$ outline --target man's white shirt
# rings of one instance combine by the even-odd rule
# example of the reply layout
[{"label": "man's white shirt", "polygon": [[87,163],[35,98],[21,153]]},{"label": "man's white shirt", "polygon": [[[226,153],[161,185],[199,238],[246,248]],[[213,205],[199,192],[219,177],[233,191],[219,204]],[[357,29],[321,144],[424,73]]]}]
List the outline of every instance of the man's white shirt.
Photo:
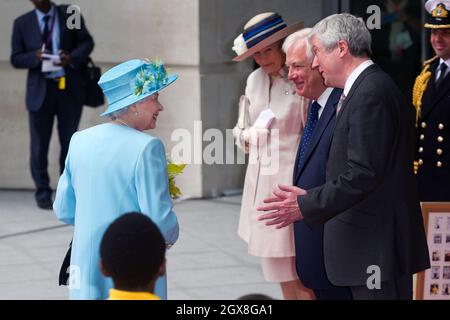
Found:
[{"label": "man's white shirt", "polygon": [[354,83],[360,74],[366,69],[374,63],[370,58],[369,60],[367,60],[362,63],[356,68],[354,70],[347,79],[344,87],[344,91],[343,92],[345,96],[348,96],[348,94]]},{"label": "man's white shirt", "polygon": [[329,98],[333,90],[333,88],[326,88],[326,89],[316,101],[320,106],[320,108],[318,112],[318,117],[320,120],[320,117]]}]

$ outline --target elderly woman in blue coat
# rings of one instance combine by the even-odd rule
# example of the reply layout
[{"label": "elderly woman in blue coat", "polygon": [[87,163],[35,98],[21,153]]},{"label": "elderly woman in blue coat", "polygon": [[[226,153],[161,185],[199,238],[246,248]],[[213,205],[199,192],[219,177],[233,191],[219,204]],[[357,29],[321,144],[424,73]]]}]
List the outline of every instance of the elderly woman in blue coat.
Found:
[{"label": "elderly woman in blue coat", "polygon": [[[108,100],[108,109],[100,115],[111,118],[109,122],[75,133],[71,139],[65,169],[58,183],[55,201],[53,207],[58,219],[67,224],[74,225],[74,234],[69,272],[69,294],[71,299],[106,299],[110,290],[113,286],[112,280],[103,276],[99,268],[99,244],[107,226],[119,216],[128,212],[141,212],[148,216],[157,224],[165,238],[168,247],[177,240],[179,231],[177,219],[174,212],[168,186],[167,162],[163,143],[157,138],[141,131],[155,128],[158,115],[164,109],[158,100],[159,91],[176,80],[177,75],[168,75],[162,63],[136,59],[125,62],[107,71],[98,82]],[[158,279],[155,290],[155,294],[166,300],[166,276]]]}]

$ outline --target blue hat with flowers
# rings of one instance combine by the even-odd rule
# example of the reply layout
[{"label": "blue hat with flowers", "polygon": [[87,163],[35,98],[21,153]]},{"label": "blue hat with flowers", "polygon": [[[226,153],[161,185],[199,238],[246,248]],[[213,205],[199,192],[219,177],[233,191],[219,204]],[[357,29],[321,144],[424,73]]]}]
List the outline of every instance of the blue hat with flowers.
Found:
[{"label": "blue hat with flowers", "polygon": [[98,84],[102,89],[105,96],[108,102],[108,107],[106,111],[101,114],[101,116],[107,116],[131,105],[161,90],[175,81],[179,75],[168,75],[163,63],[158,60],[153,61],[147,60],[134,59],[122,63],[112,68],[103,74],[99,80]]}]

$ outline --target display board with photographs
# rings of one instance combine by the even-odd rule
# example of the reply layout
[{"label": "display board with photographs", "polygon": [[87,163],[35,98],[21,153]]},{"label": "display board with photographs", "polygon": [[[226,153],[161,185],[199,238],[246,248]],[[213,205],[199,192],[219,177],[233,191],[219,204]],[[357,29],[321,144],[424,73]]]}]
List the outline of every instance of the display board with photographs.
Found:
[{"label": "display board with photographs", "polygon": [[450,203],[430,203],[424,202],[422,205],[422,210],[430,255],[431,268],[419,274],[417,281],[416,296],[417,299],[435,300],[450,300]]}]

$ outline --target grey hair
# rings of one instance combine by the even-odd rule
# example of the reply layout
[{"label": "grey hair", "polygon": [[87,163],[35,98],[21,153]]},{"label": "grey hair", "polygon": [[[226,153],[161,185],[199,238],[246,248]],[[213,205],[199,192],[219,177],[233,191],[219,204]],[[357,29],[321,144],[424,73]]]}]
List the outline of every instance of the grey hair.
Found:
[{"label": "grey hair", "polygon": [[107,116],[112,120],[114,120],[126,113],[128,111],[130,107],[139,105],[139,104],[143,103],[155,94],[153,94],[151,95],[124,108],[117,110],[119,111],[114,112]]},{"label": "grey hair", "polygon": [[127,112],[131,106],[135,105],[133,104],[131,105],[126,107],[112,113],[107,116],[112,120],[114,120],[118,118]]},{"label": "grey hair", "polygon": [[308,60],[312,60],[314,58],[314,54],[312,50],[312,46],[310,44],[308,40],[308,37],[312,30],[312,28],[304,28],[289,35],[285,40],[282,48],[285,53],[293,46],[298,45],[301,41],[305,40],[306,50],[306,55]]},{"label": "grey hair", "polygon": [[345,40],[348,44],[349,50],[352,56],[359,57],[369,56],[372,54],[371,45],[371,35],[364,22],[363,19],[347,13],[340,14],[334,14],[320,21],[314,26],[309,38],[309,43],[314,35],[324,46],[328,53],[337,47],[339,40]]}]

